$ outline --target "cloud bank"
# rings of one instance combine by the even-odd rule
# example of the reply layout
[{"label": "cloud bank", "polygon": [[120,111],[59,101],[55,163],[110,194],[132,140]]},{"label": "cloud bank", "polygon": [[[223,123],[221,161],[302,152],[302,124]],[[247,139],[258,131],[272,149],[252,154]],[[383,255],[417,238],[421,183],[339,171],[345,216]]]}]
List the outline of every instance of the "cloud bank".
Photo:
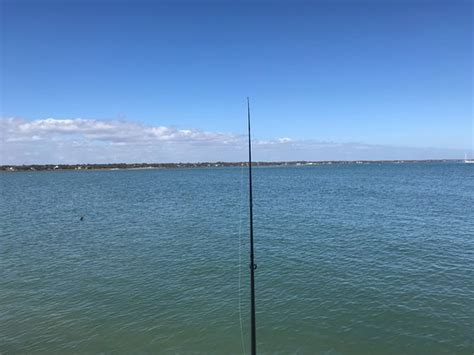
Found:
[{"label": "cloud bank", "polygon": [[[1,118],[0,123],[0,165],[75,163],[155,162],[246,161],[246,137],[240,134],[202,131],[198,129],[181,129],[173,127],[147,125],[129,121],[80,119],[57,119],[51,118],[35,120],[27,120],[19,118]],[[450,149],[398,147],[357,143],[345,143],[323,142],[312,140],[295,140],[289,137],[279,137],[271,140],[257,140],[253,142],[255,160],[268,161],[297,160],[366,160],[399,159],[454,159],[463,157],[463,151]]]}]

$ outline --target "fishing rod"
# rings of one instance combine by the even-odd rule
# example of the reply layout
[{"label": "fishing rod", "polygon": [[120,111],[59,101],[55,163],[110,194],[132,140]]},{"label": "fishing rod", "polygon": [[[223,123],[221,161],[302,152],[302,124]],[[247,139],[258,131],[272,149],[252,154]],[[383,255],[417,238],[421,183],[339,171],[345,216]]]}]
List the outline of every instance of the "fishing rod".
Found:
[{"label": "fishing rod", "polygon": [[253,226],[253,206],[252,183],[252,167],[251,144],[251,135],[250,112],[250,108],[249,97],[247,97],[248,129],[248,165],[249,187],[249,218],[250,216],[249,224],[250,232],[249,230],[250,246],[250,289],[251,311],[251,354],[256,355],[256,327],[255,304],[255,276],[254,274],[257,266],[254,262],[254,249]]}]

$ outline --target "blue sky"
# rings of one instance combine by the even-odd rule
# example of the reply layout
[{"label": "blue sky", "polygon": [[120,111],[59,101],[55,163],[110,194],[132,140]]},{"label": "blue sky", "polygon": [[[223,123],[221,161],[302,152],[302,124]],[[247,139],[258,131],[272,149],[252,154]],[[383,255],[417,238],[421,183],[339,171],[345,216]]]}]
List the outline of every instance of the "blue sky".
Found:
[{"label": "blue sky", "polygon": [[191,2],[97,1],[22,1],[2,0],[2,118],[17,117],[26,122],[51,118],[59,120],[81,119],[98,121],[117,120],[153,127],[168,127],[238,135],[245,131],[245,96],[251,96],[255,139],[270,141],[285,137],[298,141],[357,143],[418,148],[455,149],[457,153],[473,149],[472,87],[472,1],[323,1],[293,2],[195,1]]}]

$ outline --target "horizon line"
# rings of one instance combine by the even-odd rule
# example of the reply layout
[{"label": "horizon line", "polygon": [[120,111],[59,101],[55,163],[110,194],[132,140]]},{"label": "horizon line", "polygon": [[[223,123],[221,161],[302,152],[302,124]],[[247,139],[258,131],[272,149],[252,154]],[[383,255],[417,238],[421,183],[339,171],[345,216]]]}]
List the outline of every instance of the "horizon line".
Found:
[{"label": "horizon line", "polygon": [[[54,167],[50,170],[70,170],[70,168],[86,167],[95,167],[100,169],[100,167],[109,168],[122,167],[118,169],[126,169],[138,167],[149,168],[184,167],[214,167],[237,166],[248,166],[248,161],[202,161],[198,162],[191,162],[147,163],[143,162],[127,163],[75,163],[65,164],[61,163],[33,164],[4,164],[0,165],[0,171],[8,171],[8,168],[47,168]],[[351,164],[364,163],[368,164],[375,163],[419,163],[442,162],[462,162],[466,159],[453,159],[447,158],[445,159],[411,159],[363,160],[300,160],[278,161],[256,161],[252,162],[253,166],[263,165],[268,166],[275,165],[279,166],[292,165],[311,165],[346,164]]]}]

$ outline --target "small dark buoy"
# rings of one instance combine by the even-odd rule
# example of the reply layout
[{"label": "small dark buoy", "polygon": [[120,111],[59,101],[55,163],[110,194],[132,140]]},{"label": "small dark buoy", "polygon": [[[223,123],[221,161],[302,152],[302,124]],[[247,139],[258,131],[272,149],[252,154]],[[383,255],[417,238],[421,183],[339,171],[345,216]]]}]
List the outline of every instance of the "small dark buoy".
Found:
[{"label": "small dark buoy", "polygon": [[81,216],[80,219],[80,221],[83,221],[84,220],[84,216]]}]

